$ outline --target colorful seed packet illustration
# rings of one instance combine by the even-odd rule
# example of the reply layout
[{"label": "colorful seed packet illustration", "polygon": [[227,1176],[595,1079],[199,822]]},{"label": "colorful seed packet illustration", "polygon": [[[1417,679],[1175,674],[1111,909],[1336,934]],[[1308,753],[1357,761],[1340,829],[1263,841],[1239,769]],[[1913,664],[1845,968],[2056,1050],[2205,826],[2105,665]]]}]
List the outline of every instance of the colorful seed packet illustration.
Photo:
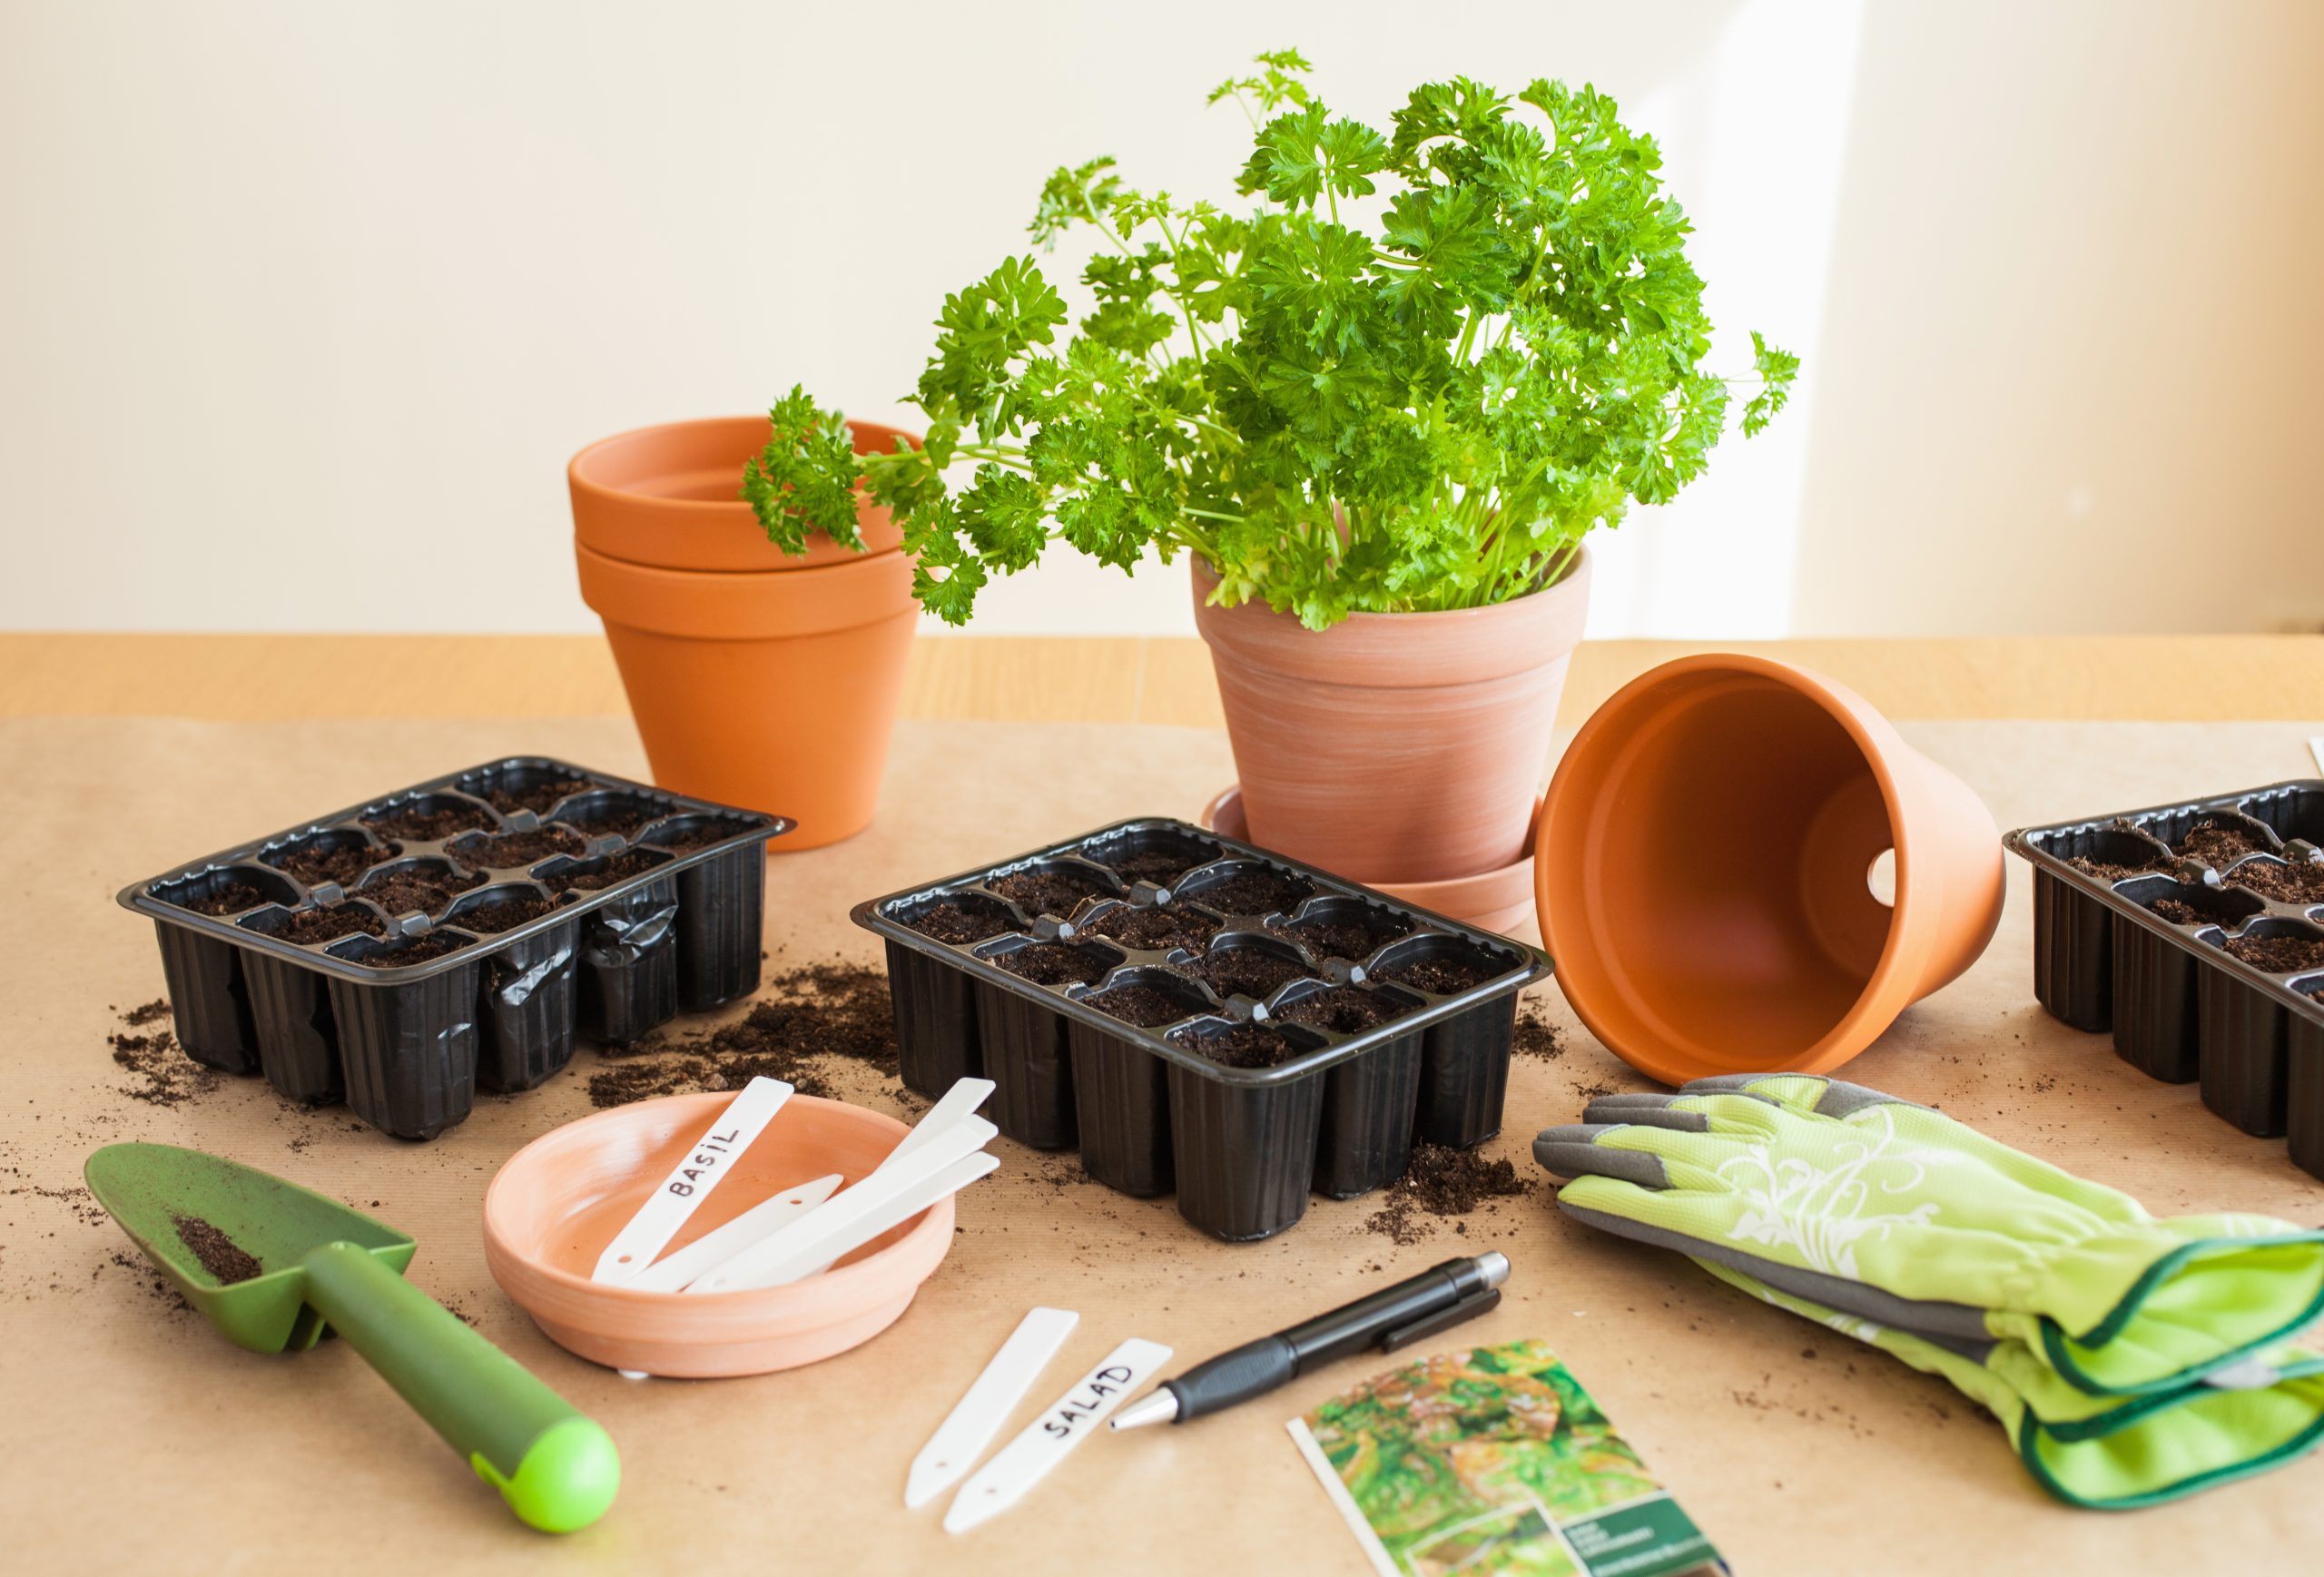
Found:
[{"label": "colorful seed packet illustration", "polygon": [[1383,1577],[1706,1577],[1728,1572],[1716,1550],[1544,1342],[1524,1341],[1439,1355],[1376,1377],[1289,1423],[1290,1433]]}]

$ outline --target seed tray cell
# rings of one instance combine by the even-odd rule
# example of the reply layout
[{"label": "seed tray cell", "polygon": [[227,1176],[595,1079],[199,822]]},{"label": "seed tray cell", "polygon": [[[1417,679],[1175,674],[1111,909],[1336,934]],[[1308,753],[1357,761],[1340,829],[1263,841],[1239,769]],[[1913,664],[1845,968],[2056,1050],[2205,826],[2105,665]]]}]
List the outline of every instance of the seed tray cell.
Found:
[{"label": "seed tray cell", "polygon": [[2085,1031],[2112,1032],[2117,1055],[2153,1077],[2173,1082],[2200,1082],[2205,1105],[2249,1134],[2288,1137],[2292,1160],[2324,1178],[2324,780],[2294,780],[2235,793],[2010,833],[2004,845],[2034,865],[2036,996],[2052,1014]]},{"label": "seed tray cell", "polygon": [[1174,820],[1142,817],[856,906],[852,918],[885,940],[903,1082],[931,1098],[968,1075],[995,1081],[990,1115],[1006,1135],[1039,1148],[1077,1148],[1090,1177],[1133,1196],[1173,1195],[1187,1221],[1225,1241],[1266,1238],[1297,1223],[1312,1193],[1348,1198],[1392,1182],[1405,1171],[1415,1139],[1467,1148],[1500,1129],[1519,992],[1551,971],[1540,951],[1403,903],[1325,872]]},{"label": "seed tray cell", "polygon": [[765,842],[793,825],[787,819],[700,801],[548,758],[517,756],[431,780],[188,863],[123,890],[119,902],[154,921],[180,1043],[194,1060],[229,1073],[262,1073],[287,1098],[314,1105],[342,1100],[366,1122],[400,1138],[428,1139],[466,1118],[478,1086],[502,1092],[532,1089],[567,1065],[579,1034],[616,1044],[637,1039],[680,1011],[700,1011],[750,993],[759,981]]}]

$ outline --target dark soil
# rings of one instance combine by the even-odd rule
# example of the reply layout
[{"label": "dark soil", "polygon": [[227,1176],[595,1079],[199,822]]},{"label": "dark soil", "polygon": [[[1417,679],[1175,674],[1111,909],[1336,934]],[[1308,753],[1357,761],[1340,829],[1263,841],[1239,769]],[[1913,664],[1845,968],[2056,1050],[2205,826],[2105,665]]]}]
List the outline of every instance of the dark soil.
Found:
[{"label": "dark soil", "polygon": [[1275,1027],[1252,1021],[1216,1035],[1203,1036],[1184,1030],[1171,1036],[1173,1042],[1219,1066],[1240,1069],[1260,1069],[1275,1067],[1308,1050]]},{"label": "dark soil", "polygon": [[441,931],[430,931],[352,961],[367,968],[382,970],[404,967],[430,961],[468,945],[467,939]]},{"label": "dark soil", "polygon": [[504,814],[525,809],[541,815],[565,797],[593,786],[591,781],[582,777],[555,777],[524,780],[519,787],[496,784],[481,795]]},{"label": "dark soil", "polygon": [[2169,862],[2165,856],[2159,853],[2152,859],[2141,864],[2115,864],[2099,861],[2090,856],[2078,856],[2066,861],[2072,867],[2099,881],[2111,883],[2166,868]]},{"label": "dark soil", "polygon": [[2183,925],[2201,925],[2213,922],[2213,917],[2199,910],[2195,906],[2181,900],[2165,897],[2155,900],[2147,905],[2150,912],[2175,924]]},{"label": "dark soil", "polygon": [[1084,856],[1114,871],[1126,882],[1146,881],[1167,887],[1187,870],[1218,857],[1218,850],[1205,845],[1164,843],[1100,852],[1084,849]]},{"label": "dark soil", "polygon": [[1512,1056],[1550,1062],[1561,1058],[1565,1050],[1557,1029],[1536,1004],[1522,1001],[1518,1010],[1513,1024]]},{"label": "dark soil", "polygon": [[2264,935],[2238,938],[2225,943],[2227,951],[2269,973],[2291,973],[2324,966],[2324,939],[2283,935]]},{"label": "dark soil", "polygon": [[1366,1221],[1367,1227],[1401,1246],[1411,1246],[1426,1236],[1427,1219],[1466,1216],[1482,1207],[1491,1209],[1499,1199],[1522,1197],[1532,1190],[1532,1181],[1520,1178],[1510,1159],[1489,1160],[1477,1150],[1462,1150],[1423,1142],[1416,1144],[1407,1172],[1389,1188],[1385,1205]]},{"label": "dark soil", "polygon": [[1111,891],[1096,874],[1068,867],[1044,870],[1029,870],[1012,873],[988,883],[991,890],[1031,912],[1068,918],[1082,901],[1094,896],[1109,895]]},{"label": "dark soil", "polygon": [[281,940],[300,946],[318,945],[359,933],[378,937],[386,934],[385,922],[361,905],[350,903],[325,909],[309,910],[297,914],[275,934]]},{"label": "dark soil", "polygon": [[2172,848],[2178,853],[2217,867],[2225,866],[2242,855],[2262,849],[2265,843],[2247,828],[2236,823],[2201,819]]},{"label": "dark soil", "polygon": [[357,895],[376,903],[389,913],[399,914],[415,910],[434,916],[456,896],[482,883],[482,875],[437,875],[414,872],[400,872],[366,883]]},{"label": "dark soil", "polygon": [[1374,978],[1403,984],[1434,994],[1452,995],[1485,982],[1503,972],[1485,960],[1457,955],[1417,958],[1372,972]]},{"label": "dark soil", "polygon": [[655,846],[681,853],[718,843],[744,830],[744,824],[739,822],[713,823],[701,824],[655,840]]},{"label": "dark soil", "polygon": [[2307,862],[2295,864],[2260,861],[2245,865],[2236,872],[2233,882],[2279,902],[2302,904],[2324,902],[2324,862]]},{"label": "dark soil", "polygon": [[523,896],[478,907],[462,912],[456,922],[461,928],[486,935],[500,934],[551,912],[558,906],[556,898]]},{"label": "dark soil", "polygon": [[1384,995],[1348,986],[1335,986],[1299,999],[1277,1010],[1280,1018],[1343,1035],[1356,1035],[1414,1010],[1412,1006]]},{"label": "dark soil", "polygon": [[559,824],[571,826],[593,837],[609,835],[629,838],[650,823],[672,813],[667,807],[648,805],[645,806],[609,806],[594,816],[576,815],[561,818]]},{"label": "dark soil", "polygon": [[1086,1004],[1114,1018],[1139,1027],[1157,1027],[1183,1019],[1198,1010],[1162,989],[1134,981],[1081,999]]},{"label": "dark soil", "polygon": [[994,957],[991,961],[1007,971],[1039,984],[1052,986],[1086,983],[1101,978],[1109,965],[1081,949],[1062,943],[1046,942],[1034,944]]},{"label": "dark soil", "polygon": [[541,882],[554,892],[601,891],[667,862],[642,850],[632,849],[610,857],[600,869],[554,873],[541,877]]},{"label": "dark soil", "polygon": [[909,928],[949,945],[968,945],[1016,931],[1019,926],[1007,912],[997,905],[950,900],[934,905],[902,922]]},{"label": "dark soil", "polygon": [[1285,872],[1263,870],[1247,872],[1203,888],[1199,894],[1190,894],[1208,905],[1232,914],[1259,915],[1289,910],[1314,892],[1314,885],[1304,879]]},{"label": "dark soil", "polygon": [[317,844],[288,853],[269,862],[310,887],[333,882],[343,887],[351,885],[363,872],[399,854],[399,845],[390,843],[377,848],[359,845],[335,846]]},{"label": "dark soil", "polygon": [[1088,928],[1090,932],[1141,950],[1166,951],[1177,947],[1200,949],[1220,927],[1220,922],[1204,914],[1177,906],[1137,907],[1126,905],[1098,921]]},{"label": "dark soil", "polygon": [[424,842],[439,841],[488,825],[489,818],[480,807],[466,804],[453,804],[429,812],[409,806],[364,819],[364,824],[383,837]]},{"label": "dark soil", "polygon": [[207,1271],[223,1286],[246,1281],[265,1273],[261,1262],[240,1247],[224,1232],[202,1218],[180,1215],[172,1217],[179,1238]]},{"label": "dark soil", "polygon": [[1273,928],[1302,942],[1319,956],[1361,961],[1391,939],[1408,933],[1412,924],[1399,918],[1381,913],[1372,924],[1360,920],[1315,919],[1295,924]]},{"label": "dark soil", "polygon": [[1200,979],[1222,996],[1239,994],[1262,999],[1290,981],[1310,977],[1304,964],[1261,947],[1243,946],[1217,949],[1186,965],[1187,971]]},{"label": "dark soil", "polygon": [[176,906],[206,915],[222,916],[239,913],[270,902],[264,892],[250,883],[233,881],[222,883],[207,896],[190,899],[178,902]]},{"label": "dark soil", "polygon": [[493,868],[526,867],[557,854],[579,855],[586,849],[586,840],[570,829],[557,825],[545,825],[529,832],[465,840],[447,850],[452,857],[472,866]]},{"label": "dark soil", "polygon": [[126,1092],[131,1099],[162,1107],[173,1107],[217,1089],[222,1077],[185,1054],[169,1030],[149,1028],[172,1016],[168,1002],[158,999],[120,1015],[124,1028],[107,1036],[113,1060],[135,1079]]},{"label": "dark soil", "polygon": [[605,1067],[589,1077],[588,1092],[594,1106],[606,1108],[667,1094],[741,1089],[759,1075],[787,1080],[802,1094],[837,1099],[846,1093],[832,1076],[853,1066],[891,1081],[900,1074],[887,979],[881,970],[836,961],[772,971],[765,983],[773,1000],[757,1001],[743,1019],[704,1035],[649,1038],[627,1048],[604,1050]]}]

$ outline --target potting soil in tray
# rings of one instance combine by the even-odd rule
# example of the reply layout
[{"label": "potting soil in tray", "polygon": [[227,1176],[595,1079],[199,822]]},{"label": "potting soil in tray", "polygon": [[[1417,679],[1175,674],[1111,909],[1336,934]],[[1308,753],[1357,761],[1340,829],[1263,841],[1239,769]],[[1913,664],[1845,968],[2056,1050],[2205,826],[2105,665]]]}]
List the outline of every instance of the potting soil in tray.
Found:
[{"label": "potting soil in tray", "polygon": [[2011,832],[2004,844],[2034,865],[2036,996],[2052,1014],[2082,1030],[2112,1032],[2117,1055],[2156,1079],[2200,1083],[2205,1105],[2250,1134],[2289,1136],[2290,1158],[2309,1173],[2324,1178],[2324,780],[2293,780],[2253,790],[2101,818]]},{"label": "potting soil in tray", "polygon": [[962,1077],[982,1075],[997,1085],[986,1112],[1011,1138],[1043,1149],[1077,1148],[1093,1178],[1136,1196],[1172,1193],[1187,1221],[1226,1241],[1267,1237],[1296,1223],[1312,1191],[1344,1198],[1387,1185],[1404,1171],[1415,1141],[1467,1148],[1500,1129],[1518,994],[1551,968],[1539,951],[1403,904],[1376,892],[1178,821],[1148,818],[1124,822],[991,865],[858,905],[852,918],[884,939],[903,1081],[931,1098]]},{"label": "potting soil in tray", "polygon": [[342,1099],[365,1121],[400,1138],[430,1138],[468,1114],[476,1085],[501,1092],[533,1088],[569,1062],[578,1033],[615,1044],[630,1042],[681,1011],[702,1011],[751,992],[759,981],[765,841],[791,828],[787,819],[700,801],[555,760],[506,758],[418,784],[194,862],[123,890],[119,901],[154,920],[179,1044],[199,1063],[231,1073],[262,1072],[287,1098],[313,1104]]}]

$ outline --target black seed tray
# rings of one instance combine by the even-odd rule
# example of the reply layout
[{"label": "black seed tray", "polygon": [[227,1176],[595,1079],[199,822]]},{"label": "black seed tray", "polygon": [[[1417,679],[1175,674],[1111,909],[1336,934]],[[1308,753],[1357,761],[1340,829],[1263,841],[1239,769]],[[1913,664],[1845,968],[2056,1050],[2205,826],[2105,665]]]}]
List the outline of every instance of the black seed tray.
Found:
[{"label": "black seed tray", "polygon": [[[121,903],[154,920],[179,1041],[195,1060],[232,1074],[263,1073],[282,1095],[310,1105],[342,1100],[369,1124],[403,1139],[429,1139],[468,1116],[476,1087],[510,1092],[537,1087],[570,1062],[577,1034],[625,1044],[681,1011],[702,1011],[754,991],[760,978],[765,843],[794,824],[786,819],[697,800],[546,757],[513,757],[429,780],[186,864],[123,890]],[[546,901],[547,912],[494,930],[502,905]],[[624,874],[598,889],[577,884],[611,868]]]},{"label": "black seed tray", "polygon": [[[966,1075],[995,1081],[989,1114],[1006,1135],[1039,1148],[1076,1148],[1091,1177],[1132,1196],[1175,1195],[1183,1217],[1229,1242],[1267,1238],[1299,1221],[1311,1191],[1351,1198],[1402,1176],[1416,1139],[1468,1148],[1500,1128],[1519,992],[1551,971],[1540,951],[1428,912],[1311,867],[1175,820],[1141,817],[855,907],[853,921],[884,938],[904,1083],[932,1098]],[[1288,1043],[1275,1066],[1234,1067],[1211,1059],[1202,1047],[1274,1032]],[[1396,979],[1426,962],[1474,977],[1437,991]],[[1106,1012],[1090,1000],[1122,991],[1146,1005],[1143,1026]],[[963,917],[950,941],[914,929],[938,912]],[[1351,1022],[1382,1008],[1394,1016],[1358,1029]]]},{"label": "black seed tray", "polygon": [[[2053,1015],[2085,1031],[2112,1031],[2116,1054],[2155,1079],[2201,1083],[2203,1103],[2248,1134],[2287,1137],[2294,1163],[2324,1178],[2324,780],[2310,779],[2007,834],[2005,845],[2034,865],[2036,997]],[[2246,958],[2239,951],[2268,948],[2285,956]]]}]

